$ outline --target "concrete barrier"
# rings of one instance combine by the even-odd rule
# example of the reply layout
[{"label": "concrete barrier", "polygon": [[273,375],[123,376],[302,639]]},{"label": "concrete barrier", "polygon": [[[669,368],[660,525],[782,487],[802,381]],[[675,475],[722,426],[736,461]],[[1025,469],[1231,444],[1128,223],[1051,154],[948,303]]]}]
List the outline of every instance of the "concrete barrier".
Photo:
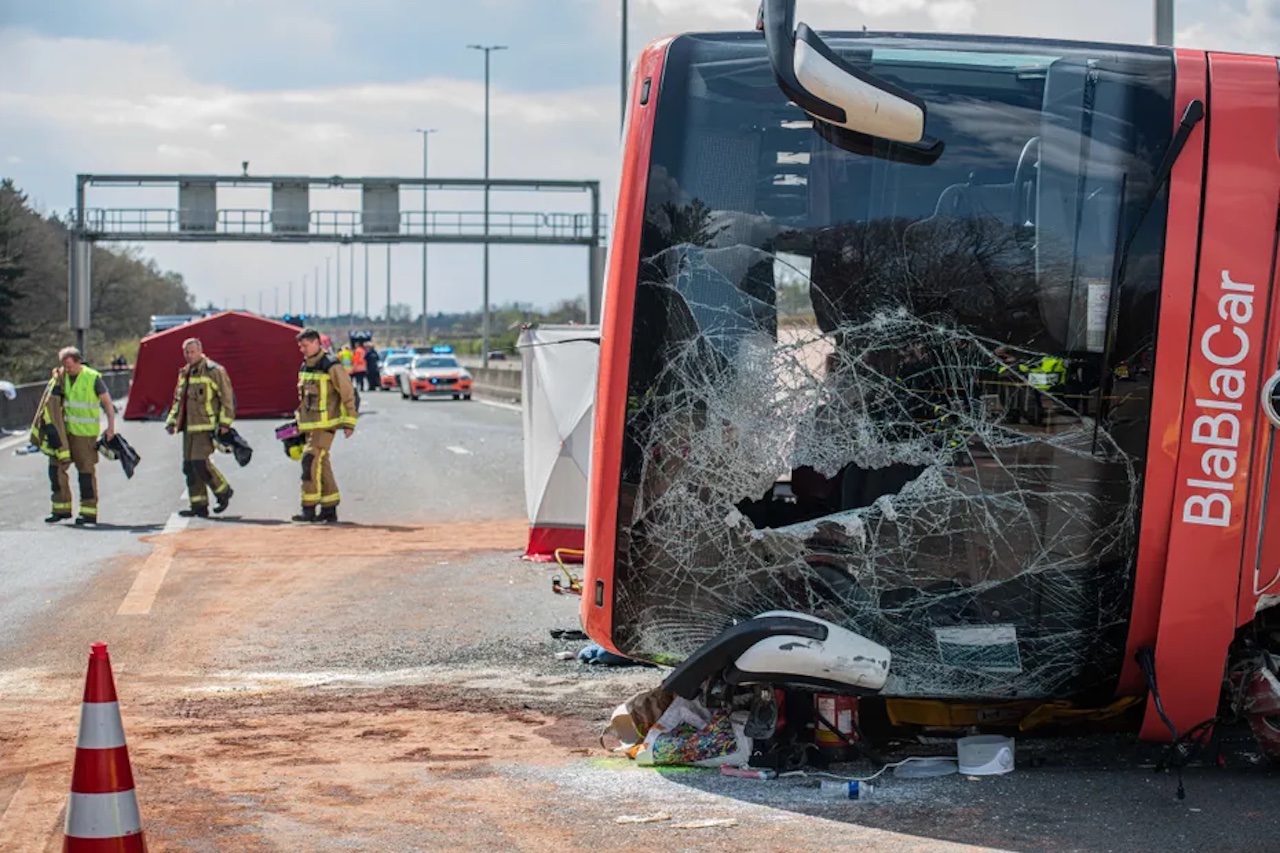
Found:
[{"label": "concrete barrier", "polygon": [[508,367],[494,368],[468,367],[468,371],[472,374],[474,382],[473,387],[476,394],[504,401],[520,402],[522,394],[522,371],[518,366],[513,369]]},{"label": "concrete barrier", "polygon": [[[17,386],[17,397],[11,401],[0,396],[0,429],[15,430],[25,430],[30,426],[47,382],[25,384]],[[103,379],[112,398],[117,401],[127,396],[132,376],[132,370],[103,372]]]}]

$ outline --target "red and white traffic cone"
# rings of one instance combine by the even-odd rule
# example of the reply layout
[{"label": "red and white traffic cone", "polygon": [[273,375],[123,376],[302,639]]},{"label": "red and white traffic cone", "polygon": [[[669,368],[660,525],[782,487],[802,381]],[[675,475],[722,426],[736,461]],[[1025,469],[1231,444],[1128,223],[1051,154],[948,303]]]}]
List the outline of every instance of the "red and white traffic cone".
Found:
[{"label": "red and white traffic cone", "polygon": [[107,647],[103,642],[91,646],[71,788],[66,814],[63,851],[67,853],[147,853],[121,717]]}]

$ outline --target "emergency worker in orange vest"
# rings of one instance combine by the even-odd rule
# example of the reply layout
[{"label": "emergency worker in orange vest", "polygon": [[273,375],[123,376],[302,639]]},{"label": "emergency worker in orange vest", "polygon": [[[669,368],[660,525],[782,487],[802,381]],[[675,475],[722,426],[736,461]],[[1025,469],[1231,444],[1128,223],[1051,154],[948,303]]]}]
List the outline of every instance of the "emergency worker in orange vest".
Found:
[{"label": "emergency worker in orange vest", "polygon": [[356,396],[349,376],[344,364],[324,351],[318,331],[308,328],[298,334],[297,341],[304,360],[299,369],[297,423],[306,440],[302,460],[302,478],[301,513],[292,517],[295,522],[336,522],[340,495],[331,465],[330,454],[337,430],[341,429],[348,438],[353,434],[357,419]]},{"label": "emergency worker in orange vest", "polygon": [[362,342],[357,345],[352,354],[352,365],[349,371],[354,381],[355,387],[360,390],[365,390],[365,381],[367,368],[366,361],[366,344]]},{"label": "emergency worker in orange vest", "polygon": [[214,512],[221,513],[226,509],[233,494],[231,486],[219,470],[209,461],[214,451],[214,432],[226,432],[232,425],[235,410],[234,395],[229,377],[224,367],[205,356],[201,340],[190,338],[183,342],[183,354],[187,364],[178,373],[173,402],[166,423],[166,429],[171,434],[183,432],[183,472],[186,479],[190,507],[178,513],[185,517],[208,517],[208,492],[212,491],[216,501]]}]

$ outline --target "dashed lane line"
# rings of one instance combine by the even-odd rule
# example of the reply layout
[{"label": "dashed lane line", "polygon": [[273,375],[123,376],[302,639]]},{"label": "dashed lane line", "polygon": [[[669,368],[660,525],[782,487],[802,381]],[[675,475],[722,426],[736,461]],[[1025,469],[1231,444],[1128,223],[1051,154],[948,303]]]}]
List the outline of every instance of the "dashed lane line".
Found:
[{"label": "dashed lane line", "polygon": [[472,455],[472,451],[459,446],[447,446],[446,449],[458,455]]},{"label": "dashed lane line", "polygon": [[[174,544],[170,541],[162,537],[156,544],[144,563],[118,610],[116,615],[148,615],[172,562],[174,554]],[[186,528],[189,522],[188,518],[175,514],[171,515],[162,531],[161,536],[178,532]]]},{"label": "dashed lane line", "polygon": [[523,412],[522,406],[518,405],[482,399],[477,397],[473,400],[483,405],[514,412],[521,413]]}]

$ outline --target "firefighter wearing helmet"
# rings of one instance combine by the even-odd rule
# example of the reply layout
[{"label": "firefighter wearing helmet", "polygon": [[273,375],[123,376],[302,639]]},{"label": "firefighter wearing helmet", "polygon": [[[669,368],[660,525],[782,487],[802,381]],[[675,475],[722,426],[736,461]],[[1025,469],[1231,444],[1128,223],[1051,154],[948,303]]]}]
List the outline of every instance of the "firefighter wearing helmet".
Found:
[{"label": "firefighter wearing helmet", "polygon": [[305,440],[301,462],[302,466],[301,513],[292,517],[297,522],[336,522],[340,495],[331,464],[330,454],[337,430],[341,429],[348,438],[353,434],[357,417],[357,403],[353,386],[343,363],[326,352],[321,343],[321,337],[315,329],[307,328],[296,337],[304,360],[299,369],[297,425]]},{"label": "firefighter wearing helmet", "polygon": [[166,422],[166,429],[171,434],[183,432],[182,468],[186,481],[190,507],[179,512],[183,517],[207,517],[209,513],[209,491],[213,493],[216,503],[213,512],[220,513],[226,509],[233,494],[231,486],[222,474],[210,461],[218,434],[229,432],[234,418],[234,399],[232,385],[225,369],[205,355],[201,341],[190,337],[183,344],[183,353],[186,364],[178,373],[173,403]]}]

